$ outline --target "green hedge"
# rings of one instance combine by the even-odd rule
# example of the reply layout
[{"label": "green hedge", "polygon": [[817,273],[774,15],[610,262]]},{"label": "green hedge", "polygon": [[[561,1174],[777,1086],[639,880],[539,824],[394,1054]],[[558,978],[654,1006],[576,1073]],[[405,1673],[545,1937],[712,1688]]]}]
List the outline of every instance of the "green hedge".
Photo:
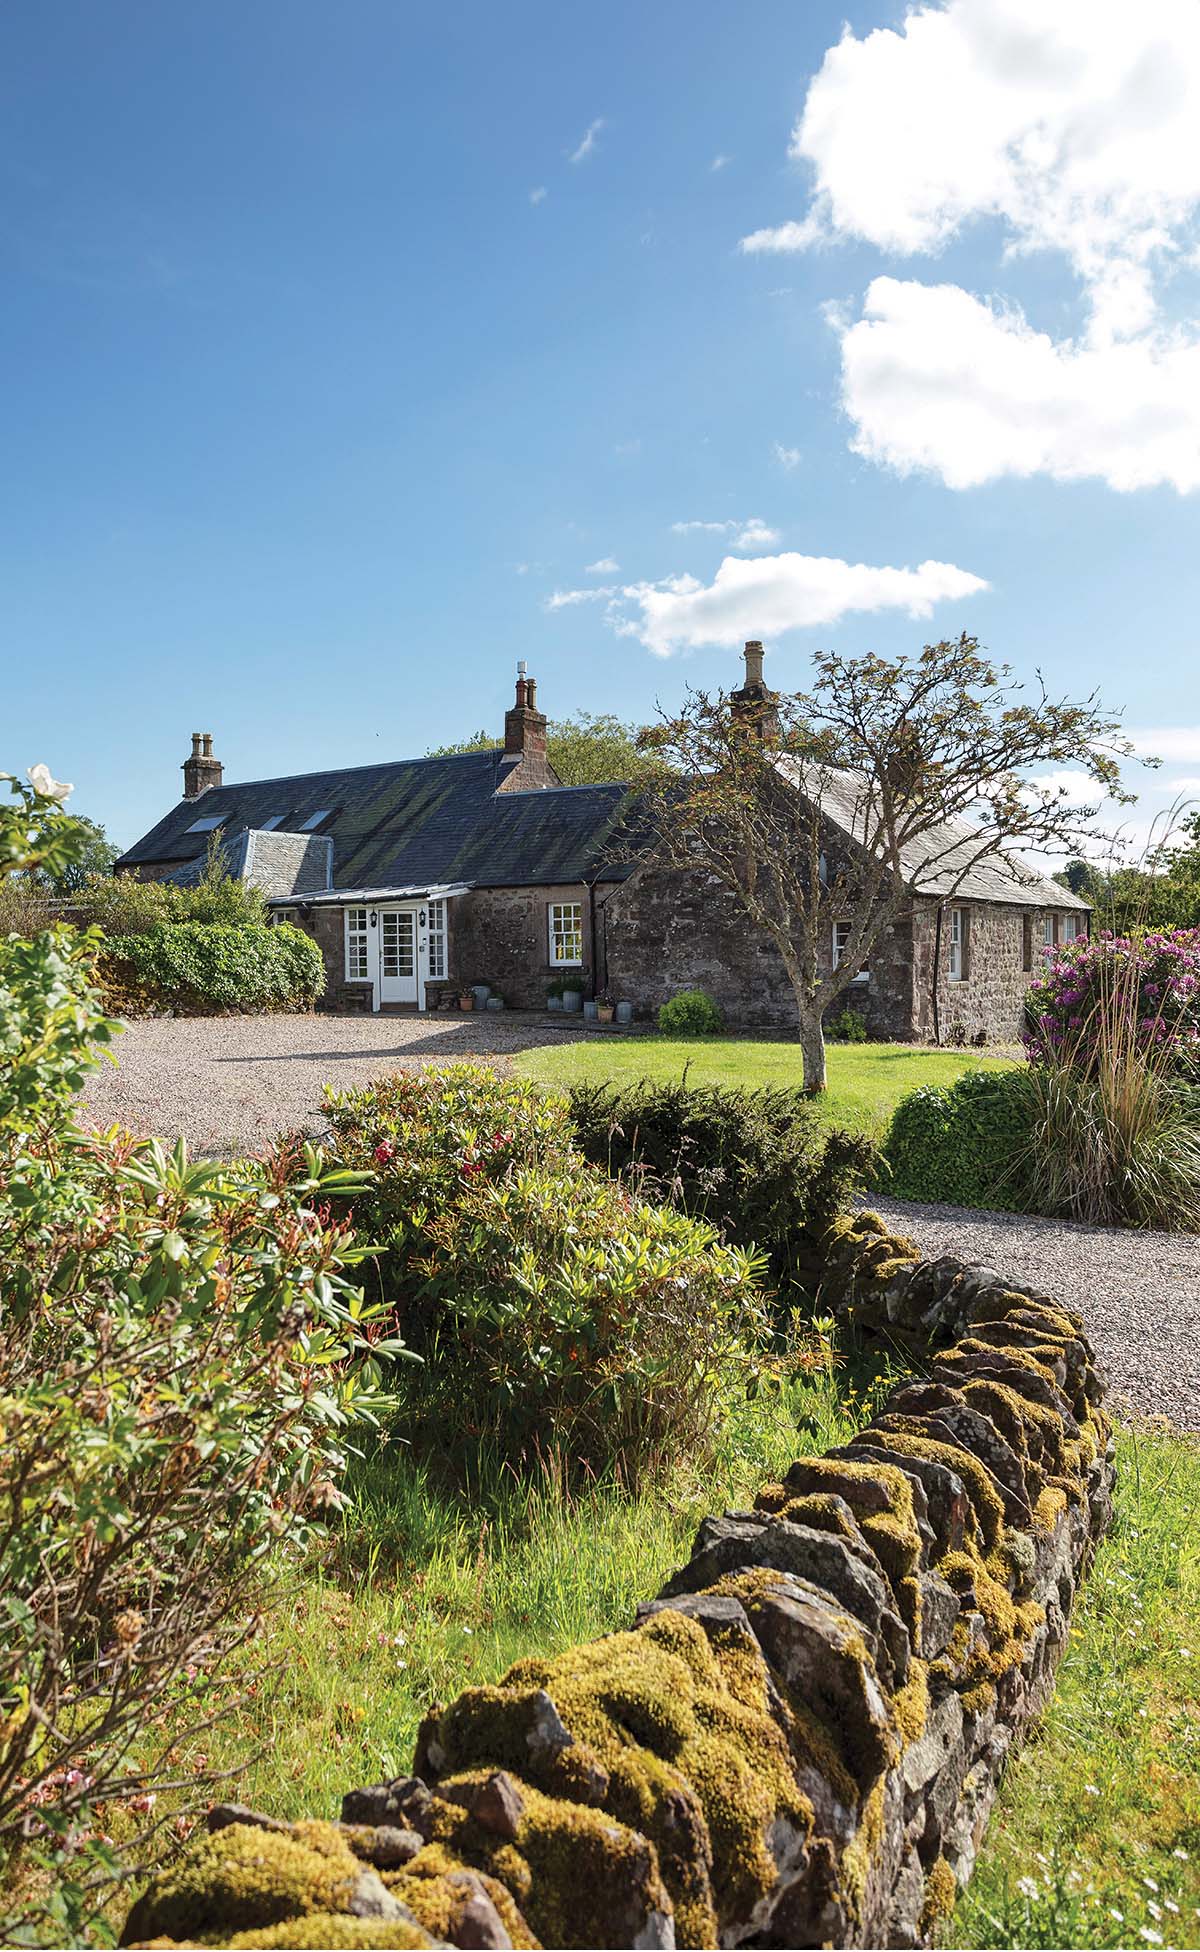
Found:
[{"label": "green hedge", "polygon": [[895,1108],[883,1151],[891,1175],[882,1181],[882,1191],[913,1201],[1009,1211],[1031,1210],[1022,1157],[1032,1134],[1034,1110],[1027,1070],[1015,1069],[966,1071],[951,1087],[921,1086],[903,1098]]},{"label": "green hedge", "polygon": [[642,1083],[624,1089],[584,1082],[573,1087],[568,1098],[578,1144],[590,1161],[622,1179],[630,1179],[652,1198],[665,1199],[715,1226],[729,1242],[767,1254],[772,1281],[782,1286],[803,1285],[809,1242],[852,1203],[875,1165],[875,1147],[864,1137],[828,1128],[808,1095],[798,1087],[749,1089]]},{"label": "green hedge", "polygon": [[116,1008],[172,1008],[184,1014],[208,1014],[221,1011],[256,1012],[308,1009],[326,984],[323,959],[317,945],[299,929],[289,925],[230,925],[184,922],[163,925],[141,933],[106,938],[99,960],[100,977]]}]

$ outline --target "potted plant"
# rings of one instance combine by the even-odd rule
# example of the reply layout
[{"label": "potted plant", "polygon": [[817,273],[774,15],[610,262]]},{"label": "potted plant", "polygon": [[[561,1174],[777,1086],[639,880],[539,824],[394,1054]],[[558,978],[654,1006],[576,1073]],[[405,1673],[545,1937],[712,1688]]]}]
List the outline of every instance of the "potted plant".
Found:
[{"label": "potted plant", "polygon": [[464,987],[458,994],[458,1006],[461,1011],[471,1011],[474,1007],[474,996],[472,990]]},{"label": "potted plant", "polygon": [[586,986],[587,976],[585,971],[579,970],[562,979],[562,1006],[565,1013],[580,1013]]},{"label": "potted plant", "polygon": [[611,1024],[613,1020],[615,1011],[615,1000],[609,991],[605,990],[597,994],[596,1003],[598,1020],[604,1024]]}]

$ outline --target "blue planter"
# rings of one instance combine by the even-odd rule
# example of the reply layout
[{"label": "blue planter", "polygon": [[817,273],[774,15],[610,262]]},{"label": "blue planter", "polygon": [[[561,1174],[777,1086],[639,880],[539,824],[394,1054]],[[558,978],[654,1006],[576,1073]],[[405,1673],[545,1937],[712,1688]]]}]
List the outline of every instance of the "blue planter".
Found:
[{"label": "blue planter", "polygon": [[617,1003],[615,1013],[615,1019],[617,1023],[626,1025],[632,1022],[633,1016],[633,1005],[629,1002],[622,1001]]},{"label": "blue planter", "polygon": [[562,997],[562,1006],[565,1013],[571,1014],[580,1012],[582,1001],[582,992],[577,990],[567,990]]},{"label": "blue planter", "polygon": [[583,1005],[583,1015],[585,1020],[593,1021],[597,1020],[598,1006],[596,1001],[592,999],[585,999]]},{"label": "blue planter", "polygon": [[490,994],[490,984],[479,984],[471,987],[476,1009],[482,1009],[486,1007]]}]

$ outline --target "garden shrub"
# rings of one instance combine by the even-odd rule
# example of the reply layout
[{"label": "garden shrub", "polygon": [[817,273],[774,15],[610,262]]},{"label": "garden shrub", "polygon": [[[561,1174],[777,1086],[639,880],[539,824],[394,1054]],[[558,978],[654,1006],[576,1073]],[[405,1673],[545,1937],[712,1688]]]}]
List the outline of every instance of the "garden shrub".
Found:
[{"label": "garden shrub", "polygon": [[1064,944],[1048,953],[1045,970],[1029,992],[1025,1043],[1033,1063],[1062,1058],[1078,1068],[1094,1070],[1114,1036],[1127,1033],[1142,1053],[1161,1055],[1177,1068],[1194,1071],[1200,1063],[1200,929],[1153,931],[1123,938],[1106,933]]},{"label": "garden shrub", "polygon": [[723,1026],[721,1012],[712,998],[701,989],[695,988],[680,992],[661,1005],[657,1014],[657,1025],[660,1031],[672,1036],[683,1037],[717,1035]]},{"label": "garden shrub", "polygon": [[968,1070],[949,1087],[922,1086],[903,1097],[895,1108],[882,1152],[890,1172],[886,1189],[897,1197],[922,1202],[1011,1211],[1031,1211],[1025,1164],[1034,1111],[1028,1073],[1024,1069]]},{"label": "garden shrub", "polygon": [[825,1035],[828,1040],[836,1042],[863,1043],[868,1040],[868,1028],[866,1020],[859,1011],[847,1005],[825,1025]]},{"label": "garden shrub", "polygon": [[325,986],[324,962],[318,947],[304,932],[290,925],[241,924],[192,921],[161,925],[137,934],[105,938],[100,965],[101,976],[127,1007],[170,1008],[181,1014],[209,1014],[222,1011],[261,1012],[310,1008]]},{"label": "garden shrub", "polygon": [[[402,1351],[346,1274],[362,1255],[329,1203],[348,1198],[361,1183],[299,1142],[251,1164],[191,1163],[184,1150],[114,1132],[87,1136],[73,1125],[74,1093],[113,1033],[91,979],[99,934],[60,928],[0,941],[0,1692],[0,1941],[77,1943],[113,1878],[157,1860],[167,1839],[152,1814],[157,1791],[179,1776],[173,1746],[238,1706],[271,1663],[247,1654],[269,1570],[338,1496],[337,1481],[354,1426],[391,1409],[378,1364]],[[69,866],[68,823],[52,797],[10,783],[17,805],[0,808],[0,871]]]},{"label": "garden shrub", "polygon": [[92,877],[74,902],[83,917],[112,937],[140,933],[174,923],[191,922],[229,926],[264,926],[268,918],[263,892],[253,885],[230,876],[219,847],[211,851],[200,879],[184,886],[164,881],[142,881],[130,875]]},{"label": "garden shrub", "polygon": [[567,1466],[597,1473],[613,1467],[629,1480],[664,1458],[702,1446],[730,1389],[754,1381],[753,1345],[764,1327],[754,1262],[738,1249],[721,1245],[714,1229],[678,1211],[651,1205],[586,1162],[573,1142],[565,1102],[482,1068],[458,1066],[387,1079],[359,1091],[329,1096],[329,1114],[344,1165],[377,1171],[377,1185],[357,1218],[384,1250],[377,1266],[382,1295],[395,1307],[403,1336],[426,1359],[418,1387],[404,1405],[444,1451],[483,1442],[504,1458],[558,1451]]},{"label": "garden shrub", "polygon": [[584,1082],[572,1087],[569,1098],[571,1122],[581,1149],[592,1163],[635,1184],[642,1195],[674,1202],[690,1215],[707,1220],[731,1243],[766,1253],[773,1282],[787,1285],[798,1278],[802,1234],[816,1238],[866,1184],[876,1153],[868,1138],[829,1129],[802,1088],[762,1087],[751,1090],[644,1083],[622,1088]]}]

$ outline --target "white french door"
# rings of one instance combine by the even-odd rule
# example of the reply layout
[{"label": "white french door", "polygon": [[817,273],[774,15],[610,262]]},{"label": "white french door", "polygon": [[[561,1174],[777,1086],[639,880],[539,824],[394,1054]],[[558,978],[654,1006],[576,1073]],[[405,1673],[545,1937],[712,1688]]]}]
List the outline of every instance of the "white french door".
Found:
[{"label": "white french door", "polygon": [[419,991],[417,912],[412,906],[379,909],[378,936],[379,967],[377,983],[378,1005],[394,1003],[418,1003]]}]

